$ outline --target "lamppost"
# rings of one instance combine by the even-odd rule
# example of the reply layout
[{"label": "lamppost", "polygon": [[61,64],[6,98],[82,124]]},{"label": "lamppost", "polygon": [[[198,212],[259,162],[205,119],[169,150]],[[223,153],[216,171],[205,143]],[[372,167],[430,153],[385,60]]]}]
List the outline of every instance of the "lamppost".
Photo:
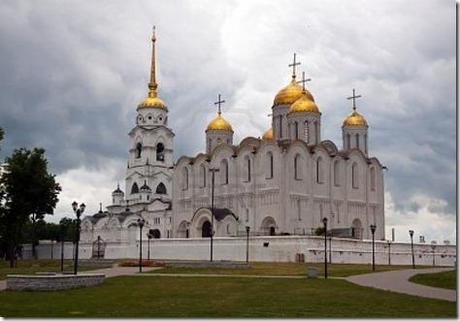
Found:
[{"label": "lamppost", "polygon": [[329,264],[332,264],[332,230],[331,233],[329,236]]},{"label": "lamppost", "polygon": [[61,250],[60,267],[61,273],[63,273],[64,269],[64,234],[65,236],[64,229],[64,225],[62,224],[60,224],[60,234]]},{"label": "lamppost", "polygon": [[415,258],[414,254],[413,239],[414,232],[413,230],[409,230],[409,234],[411,239],[411,244],[412,260],[412,266],[414,270],[415,268]]},{"label": "lamppost", "polygon": [[214,200],[215,180],[215,172],[219,172],[219,168],[211,168],[208,170],[212,173],[211,188],[211,226],[210,245],[210,260],[212,263],[213,259],[213,245],[214,225]]},{"label": "lamppost", "polygon": [[81,203],[79,207],[78,204],[75,200],[72,204],[72,206],[73,210],[77,217],[76,225],[75,238],[75,251],[74,268],[74,272],[75,276],[77,274],[78,264],[79,243],[80,235],[80,221],[81,223],[80,217],[83,213],[86,207],[84,203]]},{"label": "lamppost", "polygon": [[143,218],[139,218],[137,221],[138,225],[140,229],[140,237],[139,254],[139,273],[143,272],[142,271],[142,230],[145,223],[145,221]]},{"label": "lamppost", "polygon": [[149,232],[147,233],[148,241],[148,260],[150,260],[150,241],[153,237],[153,234]]},{"label": "lamppost", "polygon": [[250,262],[249,261],[249,238],[250,226],[246,226],[246,263]]},{"label": "lamppost", "polygon": [[432,253],[433,259],[433,266],[435,266],[435,253],[436,245],[436,241],[432,241],[431,244]]},{"label": "lamppost", "polygon": [[371,224],[370,227],[372,235],[372,270],[375,271],[375,236],[376,226],[375,224]]},{"label": "lamppost", "polygon": [[322,221],[323,221],[324,227],[324,272],[325,278],[326,280],[328,276],[327,265],[327,222],[328,220],[325,216]]},{"label": "lamppost", "polygon": [[388,265],[391,265],[391,241],[389,240],[387,240],[388,250]]}]

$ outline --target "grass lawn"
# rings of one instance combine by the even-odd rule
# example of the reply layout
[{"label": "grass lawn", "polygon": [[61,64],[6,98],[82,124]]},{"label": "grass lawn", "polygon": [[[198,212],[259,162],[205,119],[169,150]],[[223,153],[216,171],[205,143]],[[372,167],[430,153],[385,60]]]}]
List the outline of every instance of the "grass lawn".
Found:
[{"label": "grass lawn", "polygon": [[409,281],[429,286],[450,289],[457,289],[456,270],[452,271],[444,272],[429,274],[419,274],[414,276],[409,279]]},{"label": "grass lawn", "polygon": [[0,292],[0,315],[7,317],[230,317],[394,317],[414,318],[419,317],[456,317],[456,303],[438,300],[427,299],[358,286],[343,280],[306,279],[296,280],[291,279],[223,278],[216,277],[204,278],[187,278],[140,276],[109,278],[103,285],[91,288],[83,288],[57,292],[14,292],[4,291]]},{"label": "grass lawn", "polygon": [[[218,274],[254,275],[306,275],[307,267],[315,267],[318,269],[319,275],[323,275],[324,264],[320,263],[284,263],[262,262],[250,262],[250,268],[233,269],[219,268],[189,268],[169,267],[159,270],[155,270],[150,273],[195,273]],[[330,264],[328,267],[328,272],[330,276],[342,277],[359,274],[372,273],[372,268],[370,264]],[[376,265],[376,272],[410,268],[410,266],[394,265]],[[422,266],[418,266],[418,268],[423,268]]]},{"label": "grass lawn", "polygon": [[[33,274],[36,272],[60,272],[60,260],[17,260],[17,268],[9,268],[9,262],[0,259],[0,280],[5,279],[7,274]],[[111,266],[111,264],[105,263],[102,260],[100,263],[88,265],[84,260],[81,261],[79,261],[79,271],[84,271],[102,268]],[[64,271],[73,271],[73,260],[64,260]]]}]

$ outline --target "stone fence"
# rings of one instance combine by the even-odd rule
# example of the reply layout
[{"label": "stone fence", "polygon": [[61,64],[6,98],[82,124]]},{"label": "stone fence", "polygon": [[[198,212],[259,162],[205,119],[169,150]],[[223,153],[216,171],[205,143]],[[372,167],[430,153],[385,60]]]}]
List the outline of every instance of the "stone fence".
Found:
[{"label": "stone fence", "polygon": [[104,281],[106,275],[98,273],[82,273],[84,274],[70,275],[61,274],[37,275],[7,275],[6,288],[7,290],[22,291],[51,291],[93,286],[100,284]]}]

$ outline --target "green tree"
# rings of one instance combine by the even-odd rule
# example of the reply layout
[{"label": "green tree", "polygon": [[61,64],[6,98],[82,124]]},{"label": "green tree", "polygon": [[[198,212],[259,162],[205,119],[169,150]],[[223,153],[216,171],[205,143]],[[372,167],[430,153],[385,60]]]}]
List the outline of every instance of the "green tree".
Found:
[{"label": "green tree", "polygon": [[[0,179],[0,183],[4,188],[4,205],[3,209],[0,213],[0,225],[3,225],[5,229],[6,249],[6,255],[10,262],[10,266],[14,268],[16,253],[22,237],[22,229],[30,218],[33,225],[46,214],[53,214],[61,188],[55,180],[55,176],[49,173],[47,167],[47,161],[44,155],[45,151],[35,147],[32,151],[22,148],[14,151],[12,155],[6,159],[6,171]],[[33,233],[33,244],[35,244],[35,233]]]}]

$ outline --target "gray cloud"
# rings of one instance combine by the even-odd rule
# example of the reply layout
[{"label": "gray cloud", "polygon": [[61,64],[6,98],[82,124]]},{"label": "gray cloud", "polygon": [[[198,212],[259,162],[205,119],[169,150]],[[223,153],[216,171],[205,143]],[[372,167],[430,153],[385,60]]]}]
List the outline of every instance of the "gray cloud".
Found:
[{"label": "gray cloud", "polygon": [[[136,105],[145,96],[150,56],[150,33],[152,23],[157,24],[160,95],[170,107],[170,124],[176,134],[175,157],[204,150],[204,128],[214,115],[213,102],[218,92],[225,96],[224,116],[233,124],[237,141],[249,135],[259,136],[270,126],[268,115],[275,93],[289,81],[288,64],[294,51],[298,53],[304,69],[313,80],[308,86],[322,110],[323,138],[333,140],[341,147],[341,122],[351,109],[346,98],[354,87],[364,96],[357,105],[370,124],[370,151],[390,169],[385,175],[387,192],[391,193],[394,210],[404,216],[405,210],[415,213],[422,209],[455,218],[455,1],[374,1],[370,3],[359,1],[301,1],[234,1],[222,3],[207,1],[149,1],[130,3],[123,1],[104,1],[95,3],[42,1],[38,4],[25,1],[3,1],[0,6],[0,125],[8,132],[2,146],[2,155],[8,155],[13,148],[39,146],[46,148],[52,170],[64,177],[72,170],[99,171],[113,177],[113,166],[107,169],[108,160],[124,165],[127,153],[127,133],[134,123]],[[443,206],[432,206],[432,199],[442,200]],[[125,168],[119,165],[118,179],[122,179]]]}]

